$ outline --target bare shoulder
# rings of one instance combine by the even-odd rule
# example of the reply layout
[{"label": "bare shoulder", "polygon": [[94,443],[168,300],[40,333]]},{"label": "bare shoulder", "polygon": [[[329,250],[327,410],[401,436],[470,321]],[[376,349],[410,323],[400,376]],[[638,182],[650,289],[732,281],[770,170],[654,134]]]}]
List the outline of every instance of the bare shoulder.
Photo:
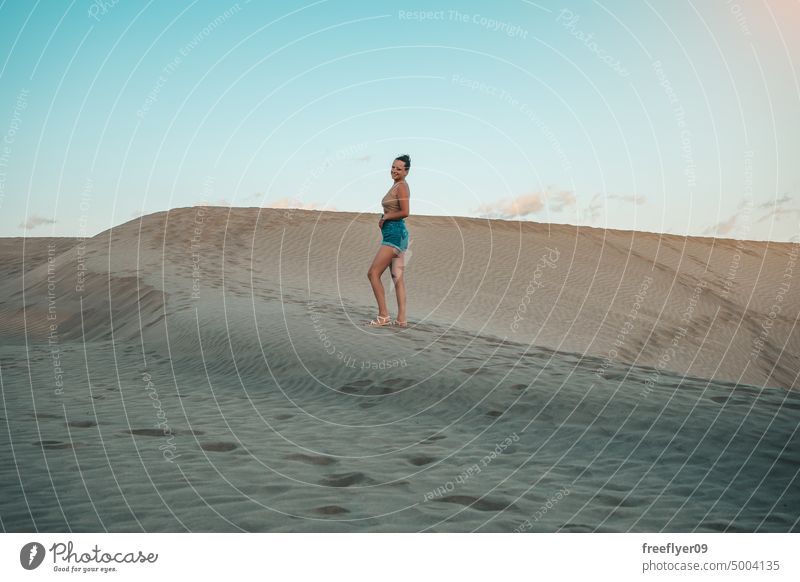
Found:
[{"label": "bare shoulder", "polygon": [[410,189],[407,183],[404,181],[396,185],[397,187],[396,194],[398,198],[408,198],[410,194]]}]

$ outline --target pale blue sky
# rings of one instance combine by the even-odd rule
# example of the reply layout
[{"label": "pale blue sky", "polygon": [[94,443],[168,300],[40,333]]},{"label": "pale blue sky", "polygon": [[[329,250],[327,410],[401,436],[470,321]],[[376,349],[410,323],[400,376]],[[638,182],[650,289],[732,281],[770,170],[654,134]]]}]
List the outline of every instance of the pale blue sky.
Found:
[{"label": "pale blue sky", "polygon": [[561,2],[351,2],[339,0],[312,2],[158,2],[99,0],[56,2],[4,0],[0,10],[0,236],[91,235],[145,213],[206,202],[239,206],[293,205],[377,214],[390,181],[388,169],[396,154],[411,154],[412,213],[435,215],[486,216],[684,234],[785,241],[800,233],[800,40],[800,4],[791,1]]}]

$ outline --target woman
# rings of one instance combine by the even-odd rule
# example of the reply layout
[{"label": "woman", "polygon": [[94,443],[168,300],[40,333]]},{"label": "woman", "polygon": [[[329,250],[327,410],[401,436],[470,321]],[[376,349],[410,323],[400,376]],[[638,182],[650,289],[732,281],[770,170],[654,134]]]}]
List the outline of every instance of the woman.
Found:
[{"label": "woman", "polygon": [[[411,161],[407,154],[395,158],[391,168],[391,174],[394,184],[381,201],[384,211],[379,222],[382,235],[382,243],[368,271],[368,275],[378,306],[378,317],[367,324],[376,327],[391,325],[406,327],[406,292],[403,276],[404,254],[408,247],[409,236],[403,219],[409,216],[409,187],[405,180],[409,170]],[[396,320],[392,322],[387,309],[381,277],[386,268],[390,266],[397,297],[398,313]]]}]

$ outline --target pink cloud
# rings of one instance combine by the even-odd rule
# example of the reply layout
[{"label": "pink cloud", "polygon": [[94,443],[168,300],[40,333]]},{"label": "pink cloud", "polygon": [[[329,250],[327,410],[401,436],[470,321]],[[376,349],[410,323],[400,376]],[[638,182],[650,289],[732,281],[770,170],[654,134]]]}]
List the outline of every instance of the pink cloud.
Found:
[{"label": "pink cloud", "polygon": [[537,192],[521,195],[512,199],[504,199],[481,205],[476,211],[480,216],[508,219],[525,216],[541,212],[546,207],[553,212],[562,212],[569,206],[576,205],[576,197],[571,191],[556,191]]},{"label": "pink cloud", "polygon": [[733,214],[731,217],[713,226],[709,227],[704,230],[704,234],[723,235],[733,232],[736,226],[739,214]]},{"label": "pink cloud", "polygon": [[523,195],[511,200],[506,199],[479,206],[477,212],[483,216],[492,217],[497,217],[507,219],[519,217],[538,212],[544,208],[544,202],[540,193],[533,193],[531,194]]}]

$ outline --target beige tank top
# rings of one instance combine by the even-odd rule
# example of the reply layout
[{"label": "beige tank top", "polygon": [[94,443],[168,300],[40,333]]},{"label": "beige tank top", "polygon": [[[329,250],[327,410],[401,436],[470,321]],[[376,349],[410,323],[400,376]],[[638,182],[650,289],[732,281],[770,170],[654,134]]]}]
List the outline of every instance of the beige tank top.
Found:
[{"label": "beige tank top", "polygon": [[392,212],[398,212],[401,210],[400,203],[396,195],[395,184],[383,198],[381,202],[385,214]]}]

